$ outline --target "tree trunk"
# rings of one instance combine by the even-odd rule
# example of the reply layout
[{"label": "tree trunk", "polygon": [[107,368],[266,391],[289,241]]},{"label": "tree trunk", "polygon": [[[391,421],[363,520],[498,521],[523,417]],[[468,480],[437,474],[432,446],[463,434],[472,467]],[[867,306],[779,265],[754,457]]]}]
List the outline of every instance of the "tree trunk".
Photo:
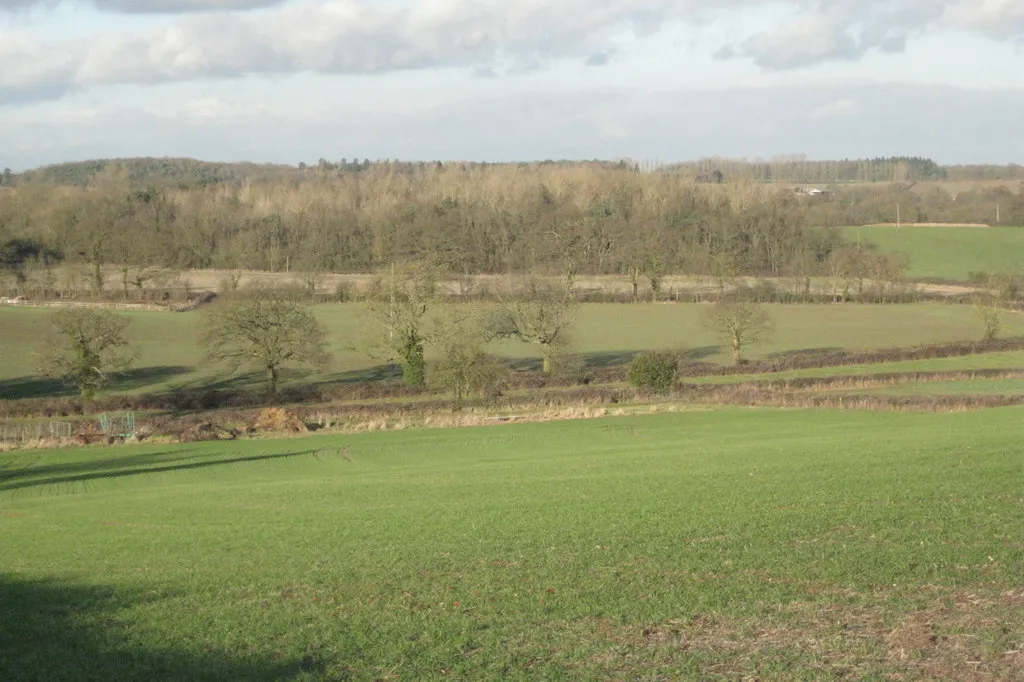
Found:
[{"label": "tree trunk", "polygon": [[279,369],[275,366],[267,367],[268,394],[272,397],[276,396],[279,377]]},{"label": "tree trunk", "polygon": [[739,337],[734,335],[732,342],[732,353],[733,361],[735,365],[739,365],[741,362],[741,352],[742,342]]},{"label": "tree trunk", "polygon": [[544,345],[543,350],[543,368],[542,370],[544,375],[550,375],[552,370],[551,351],[550,347]]},{"label": "tree trunk", "polygon": [[101,263],[98,259],[93,262],[92,287],[95,295],[99,298],[102,294],[104,282]]}]

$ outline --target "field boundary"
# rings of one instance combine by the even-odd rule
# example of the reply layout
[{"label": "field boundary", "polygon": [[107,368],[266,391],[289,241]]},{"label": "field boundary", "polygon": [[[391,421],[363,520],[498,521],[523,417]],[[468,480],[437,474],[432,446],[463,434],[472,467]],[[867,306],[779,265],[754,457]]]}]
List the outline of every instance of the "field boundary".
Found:
[{"label": "field boundary", "polygon": [[858,227],[891,227],[895,228],[912,227],[930,227],[971,228],[989,228],[994,227],[990,224],[974,223],[948,223],[926,222],[909,222],[907,223],[878,223],[862,225]]},{"label": "field boundary", "polygon": [[21,299],[0,298],[0,306],[11,307],[53,308],[70,309],[68,308],[85,309],[116,310],[150,312],[182,312],[194,310],[211,299],[202,297],[192,301],[167,305],[98,301],[45,301]]}]

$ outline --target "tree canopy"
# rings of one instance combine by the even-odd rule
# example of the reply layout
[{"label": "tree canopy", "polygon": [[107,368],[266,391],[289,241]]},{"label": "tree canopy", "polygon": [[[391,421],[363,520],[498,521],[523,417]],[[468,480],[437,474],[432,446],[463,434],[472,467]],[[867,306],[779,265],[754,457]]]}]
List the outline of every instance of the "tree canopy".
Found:
[{"label": "tree canopy", "polygon": [[97,391],[107,384],[111,373],[125,368],[131,363],[133,356],[124,333],[130,322],[129,318],[106,311],[86,309],[64,309],[53,314],[51,330],[42,347],[38,371],[44,375],[58,377],[76,386],[84,400],[91,400]]},{"label": "tree canopy", "polygon": [[331,362],[326,342],[327,332],[308,305],[267,294],[251,300],[240,300],[217,303],[207,309],[201,323],[200,341],[206,350],[206,360],[210,362],[226,362],[234,372],[243,364],[253,365],[266,373],[268,391],[272,396],[277,392],[281,369],[290,364],[318,368],[325,368]]}]

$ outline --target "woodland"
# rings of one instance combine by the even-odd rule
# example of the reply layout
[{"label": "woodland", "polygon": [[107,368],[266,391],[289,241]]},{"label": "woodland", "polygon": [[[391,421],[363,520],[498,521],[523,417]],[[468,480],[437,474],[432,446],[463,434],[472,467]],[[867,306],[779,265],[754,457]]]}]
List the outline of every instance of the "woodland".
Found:
[{"label": "woodland", "polygon": [[[0,261],[8,293],[29,286],[28,271],[46,272],[57,263],[79,265],[87,273],[79,283],[57,282],[55,276],[30,278],[32,282],[49,282],[42,294],[74,288],[101,293],[113,267],[119,269],[119,294],[127,298],[160,273],[205,268],[303,273],[364,273],[381,271],[391,263],[425,261],[450,274],[616,274],[655,279],[664,273],[770,276],[825,274],[838,255],[857,246],[846,243],[835,228],[848,225],[929,222],[1024,225],[1024,177],[1019,166],[942,167],[928,159],[903,158],[817,162],[792,160],[764,163],[712,160],[648,169],[631,162],[546,162],[530,164],[420,163],[346,161],[294,166],[206,163],[180,159],[130,159],[67,164],[0,176]],[[812,184],[820,193],[806,194]]]}]

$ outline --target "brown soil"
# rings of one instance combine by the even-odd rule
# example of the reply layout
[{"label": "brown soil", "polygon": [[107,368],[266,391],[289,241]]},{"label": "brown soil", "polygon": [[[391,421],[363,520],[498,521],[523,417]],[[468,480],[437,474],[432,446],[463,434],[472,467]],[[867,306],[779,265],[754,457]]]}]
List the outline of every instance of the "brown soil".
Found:
[{"label": "brown soil", "polygon": [[249,427],[252,432],[278,432],[302,433],[308,430],[304,422],[296,413],[280,408],[269,408],[259,412]]}]

